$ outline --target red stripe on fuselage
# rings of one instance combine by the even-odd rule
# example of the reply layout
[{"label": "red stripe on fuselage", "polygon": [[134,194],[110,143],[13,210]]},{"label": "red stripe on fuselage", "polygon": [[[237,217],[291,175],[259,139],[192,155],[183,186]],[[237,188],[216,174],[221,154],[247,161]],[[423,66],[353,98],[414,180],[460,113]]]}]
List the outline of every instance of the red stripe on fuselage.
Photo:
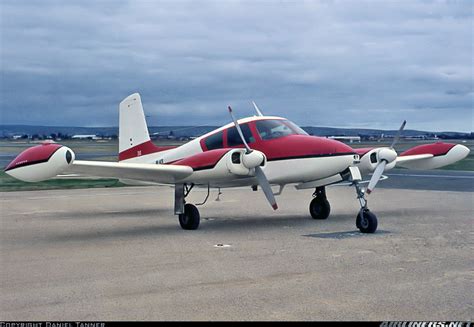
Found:
[{"label": "red stripe on fuselage", "polygon": [[193,170],[197,170],[210,169],[214,167],[219,161],[230,149],[226,148],[211,150],[204,152],[182,159],[175,161],[169,164],[176,165],[184,165],[193,168]]},{"label": "red stripe on fuselage", "polygon": [[148,141],[128,149],[119,153],[119,161],[120,161],[137,157],[153,153],[161,152],[162,151],[172,149],[177,147],[174,146],[158,147],[150,141]]}]

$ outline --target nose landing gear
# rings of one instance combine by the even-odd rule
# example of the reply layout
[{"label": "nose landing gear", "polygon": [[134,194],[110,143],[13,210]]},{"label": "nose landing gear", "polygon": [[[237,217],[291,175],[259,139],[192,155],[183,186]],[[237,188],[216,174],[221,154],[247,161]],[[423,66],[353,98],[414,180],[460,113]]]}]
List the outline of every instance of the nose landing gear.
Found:
[{"label": "nose landing gear", "polygon": [[367,206],[367,200],[365,197],[365,193],[363,189],[362,189],[357,181],[354,181],[353,184],[356,188],[357,198],[359,201],[361,208],[356,218],[356,227],[363,233],[373,233],[377,230],[378,223],[376,215],[369,210]]}]

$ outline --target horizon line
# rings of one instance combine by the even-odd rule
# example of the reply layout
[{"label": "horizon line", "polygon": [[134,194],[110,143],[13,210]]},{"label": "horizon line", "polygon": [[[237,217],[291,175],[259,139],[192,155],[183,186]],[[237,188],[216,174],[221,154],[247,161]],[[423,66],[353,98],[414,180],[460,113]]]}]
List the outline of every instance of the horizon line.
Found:
[{"label": "horizon line", "polygon": [[[41,125],[19,124],[0,124],[0,126],[18,126],[41,127],[47,127],[52,128],[56,127],[61,128],[66,128],[70,127],[75,128],[119,128],[119,126],[83,126],[61,125]],[[307,126],[300,125],[300,127],[323,128],[343,129],[364,130],[395,131],[398,129],[384,129],[380,128],[360,127],[343,127],[325,126],[305,125]],[[165,127],[186,127],[190,128],[209,127],[221,127],[221,125],[153,125],[151,126],[147,126],[148,128]],[[412,129],[406,129],[406,131],[416,131],[428,133],[461,133],[465,134],[470,133],[474,133],[474,131],[435,131]]]}]

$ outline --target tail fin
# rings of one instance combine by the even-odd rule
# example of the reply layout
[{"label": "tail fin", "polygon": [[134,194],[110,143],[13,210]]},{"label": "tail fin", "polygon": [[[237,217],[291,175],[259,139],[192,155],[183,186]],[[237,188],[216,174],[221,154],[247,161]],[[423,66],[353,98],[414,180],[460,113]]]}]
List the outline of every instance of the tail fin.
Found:
[{"label": "tail fin", "polygon": [[162,150],[151,142],[140,97],[139,93],[134,93],[123,100],[119,105],[119,161],[137,157]]}]

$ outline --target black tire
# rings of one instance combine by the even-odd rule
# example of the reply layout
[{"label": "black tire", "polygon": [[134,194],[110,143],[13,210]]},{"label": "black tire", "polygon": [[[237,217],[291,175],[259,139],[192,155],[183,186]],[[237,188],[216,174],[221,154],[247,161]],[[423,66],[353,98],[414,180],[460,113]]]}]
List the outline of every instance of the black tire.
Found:
[{"label": "black tire", "polygon": [[326,219],[329,217],[331,208],[329,202],[326,198],[316,197],[311,201],[309,209],[311,215],[313,219]]},{"label": "black tire", "polygon": [[370,209],[365,209],[364,208],[363,213],[365,219],[362,219],[361,214],[362,214],[362,210],[358,213],[356,221],[356,225],[362,233],[373,233],[376,231],[378,224],[377,217],[373,213],[368,210]]},{"label": "black tire", "polygon": [[189,204],[185,204],[184,213],[179,215],[179,222],[182,229],[189,230],[194,230],[198,229],[200,222],[200,215],[198,210],[195,205]]}]

